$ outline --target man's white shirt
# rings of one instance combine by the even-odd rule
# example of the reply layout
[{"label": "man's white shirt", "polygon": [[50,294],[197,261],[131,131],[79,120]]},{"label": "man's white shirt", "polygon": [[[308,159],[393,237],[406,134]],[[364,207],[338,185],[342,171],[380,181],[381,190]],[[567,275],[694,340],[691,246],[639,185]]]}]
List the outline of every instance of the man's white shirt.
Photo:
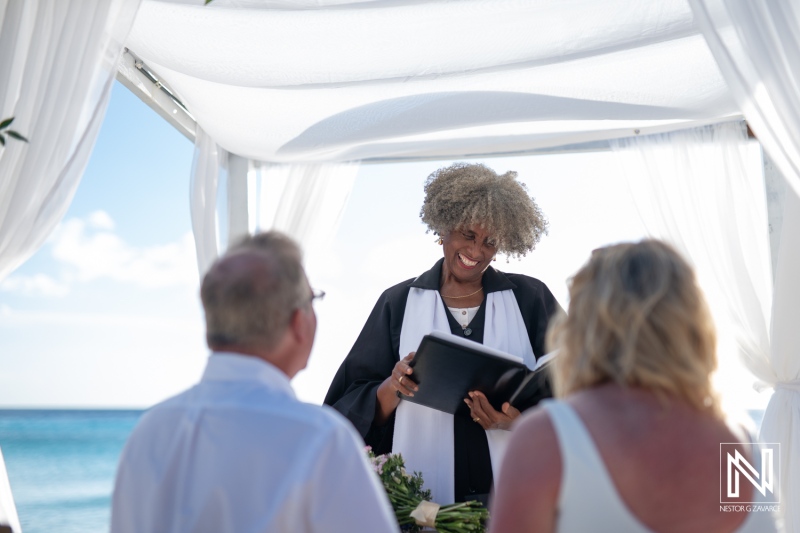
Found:
[{"label": "man's white shirt", "polygon": [[389,502],[363,451],[363,442],[347,421],[332,409],[298,402],[286,375],[268,363],[254,357],[225,353],[212,354],[199,384],[147,411],[129,438],[121,457],[113,496],[111,533],[179,532],[249,533],[276,532],[354,532],[377,533],[398,530]]}]

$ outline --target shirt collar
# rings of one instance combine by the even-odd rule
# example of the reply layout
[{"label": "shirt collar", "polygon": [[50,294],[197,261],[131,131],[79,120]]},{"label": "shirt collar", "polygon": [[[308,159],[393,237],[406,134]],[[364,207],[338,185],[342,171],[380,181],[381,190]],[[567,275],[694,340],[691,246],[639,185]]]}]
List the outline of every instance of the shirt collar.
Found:
[{"label": "shirt collar", "polygon": [[[489,266],[482,276],[482,283],[485,293],[516,289],[516,285],[507,278],[505,274]],[[429,270],[418,277],[411,283],[411,287],[419,288],[429,290],[439,290],[442,269],[443,257]]]},{"label": "shirt collar", "polygon": [[221,381],[257,381],[271,389],[295,398],[295,394],[291,386],[288,376],[272,364],[256,357],[229,352],[213,352],[209,358],[200,382]]}]

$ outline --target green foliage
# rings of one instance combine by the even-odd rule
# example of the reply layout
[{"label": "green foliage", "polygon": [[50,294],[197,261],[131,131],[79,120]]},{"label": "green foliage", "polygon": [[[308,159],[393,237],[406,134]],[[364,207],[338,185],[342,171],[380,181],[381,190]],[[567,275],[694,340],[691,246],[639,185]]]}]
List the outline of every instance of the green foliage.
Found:
[{"label": "green foliage", "polygon": [[[376,456],[368,446],[367,451],[373,468],[380,478],[394,510],[396,518],[403,532],[418,533],[421,528],[410,514],[423,500],[431,501],[431,490],[423,490],[423,478],[419,472],[407,473],[401,454],[387,454]],[[488,518],[488,510],[480,503],[476,501],[441,506],[436,516],[436,530],[440,533],[455,533],[468,532],[481,533],[485,532]]]},{"label": "green foliage", "polygon": [[11,117],[0,121],[0,145],[5,146],[6,142],[6,135],[14,139],[28,143],[28,139],[21,134],[14,130],[8,129],[13,122],[15,117]]}]

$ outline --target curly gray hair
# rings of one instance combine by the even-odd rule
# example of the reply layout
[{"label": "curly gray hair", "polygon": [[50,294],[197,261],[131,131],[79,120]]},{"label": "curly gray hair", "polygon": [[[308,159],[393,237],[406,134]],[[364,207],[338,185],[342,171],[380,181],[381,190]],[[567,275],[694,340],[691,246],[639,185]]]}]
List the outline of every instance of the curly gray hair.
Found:
[{"label": "curly gray hair", "polygon": [[426,195],[420,214],[422,221],[427,224],[428,230],[442,236],[453,230],[478,224],[495,237],[498,252],[507,254],[511,257],[521,257],[533,250],[543,234],[547,234],[548,223],[539,207],[529,195],[524,184],[517,181],[517,172],[511,171],[499,175],[483,164],[458,163],[437,170],[428,177],[425,186]]}]

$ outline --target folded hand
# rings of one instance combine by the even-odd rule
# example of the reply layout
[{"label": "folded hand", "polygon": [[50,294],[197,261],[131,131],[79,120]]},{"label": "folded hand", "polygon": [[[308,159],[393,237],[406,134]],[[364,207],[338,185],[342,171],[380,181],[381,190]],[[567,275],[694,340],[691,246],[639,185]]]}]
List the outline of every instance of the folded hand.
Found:
[{"label": "folded hand", "polygon": [[464,399],[465,403],[469,406],[472,419],[486,430],[491,429],[498,429],[509,430],[513,421],[520,415],[520,411],[515,408],[506,401],[501,407],[502,412],[495,410],[490,403],[485,395],[477,390],[469,393],[470,398]]}]

